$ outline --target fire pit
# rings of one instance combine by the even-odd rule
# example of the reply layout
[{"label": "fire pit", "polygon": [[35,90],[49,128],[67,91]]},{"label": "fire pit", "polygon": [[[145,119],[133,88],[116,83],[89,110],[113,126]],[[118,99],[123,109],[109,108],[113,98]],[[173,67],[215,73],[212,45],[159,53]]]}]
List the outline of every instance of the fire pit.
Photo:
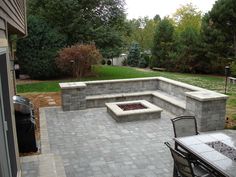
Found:
[{"label": "fire pit", "polygon": [[110,103],[106,103],[107,111],[117,122],[125,122],[130,121],[143,120],[160,118],[162,109],[151,103],[145,100],[135,100],[137,101],[118,102]]},{"label": "fire pit", "polygon": [[207,143],[206,144],[222,154],[226,156],[231,159],[231,160],[236,161],[236,149],[234,149],[234,148],[227,145],[220,141],[216,141]]},{"label": "fire pit", "polygon": [[146,107],[140,103],[132,103],[128,104],[121,104],[117,105],[124,111],[133,110],[143,109],[147,109],[147,107]]}]

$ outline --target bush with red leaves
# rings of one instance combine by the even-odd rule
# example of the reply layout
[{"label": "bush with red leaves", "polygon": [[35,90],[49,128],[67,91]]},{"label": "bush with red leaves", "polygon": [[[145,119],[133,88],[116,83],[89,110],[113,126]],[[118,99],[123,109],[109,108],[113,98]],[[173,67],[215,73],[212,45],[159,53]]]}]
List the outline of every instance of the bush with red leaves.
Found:
[{"label": "bush with red leaves", "polygon": [[91,69],[93,64],[97,64],[100,60],[102,57],[99,51],[96,47],[95,45],[85,44],[77,44],[70,47],[62,48],[64,49],[60,50],[58,56],[56,60],[56,63],[59,69],[65,74],[78,78],[91,74]]}]

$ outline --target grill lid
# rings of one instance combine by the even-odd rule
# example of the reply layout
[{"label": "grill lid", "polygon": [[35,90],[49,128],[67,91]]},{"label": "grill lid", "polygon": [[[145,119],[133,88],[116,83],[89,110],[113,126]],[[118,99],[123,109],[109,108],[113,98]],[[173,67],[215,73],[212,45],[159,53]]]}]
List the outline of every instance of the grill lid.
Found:
[{"label": "grill lid", "polygon": [[23,114],[32,114],[33,110],[33,108],[32,104],[29,99],[21,96],[16,95],[14,96],[13,97],[14,108],[16,112],[19,112]]},{"label": "grill lid", "polygon": [[25,104],[26,105],[31,106],[31,103],[29,99],[18,95],[14,95],[16,96],[13,96],[13,102],[16,103],[14,102]]}]

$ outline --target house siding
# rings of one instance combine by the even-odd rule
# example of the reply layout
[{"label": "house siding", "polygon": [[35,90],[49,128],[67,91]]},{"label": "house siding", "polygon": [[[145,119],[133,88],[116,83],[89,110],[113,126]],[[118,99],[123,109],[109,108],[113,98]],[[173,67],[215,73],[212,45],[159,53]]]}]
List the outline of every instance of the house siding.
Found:
[{"label": "house siding", "polygon": [[13,93],[12,89],[13,87],[10,75],[11,75],[10,70],[10,63],[8,58],[7,53],[6,54],[0,55],[0,69],[2,85],[3,99],[4,104],[3,106],[5,121],[6,121],[8,125],[7,138],[9,155],[11,167],[11,172],[13,177],[16,177],[18,172],[20,171],[19,166],[19,156],[17,144],[16,133],[15,120],[13,106],[12,99]]},{"label": "house siding", "polygon": [[[21,35],[25,35],[27,30],[26,29],[26,19],[25,12],[26,14],[25,5],[25,0],[0,0],[0,17],[6,21],[8,26],[8,31],[9,29],[11,33],[15,33]],[[1,25],[1,21],[0,23]]]},{"label": "house siding", "polygon": [[[4,116],[6,121],[8,125],[7,138],[9,156],[10,160],[10,166],[12,177],[17,177],[20,173],[20,164],[16,132],[15,122],[14,109],[12,99],[14,92],[13,75],[11,69],[10,57],[13,56],[10,54],[11,48],[10,42],[8,40],[9,36],[13,35],[17,35],[18,37],[22,37],[27,34],[26,15],[26,0],[0,0],[0,48],[5,48],[6,50],[5,54],[0,54],[0,71],[1,73],[0,78],[2,82],[2,90],[4,94],[3,96],[4,106]],[[0,170],[0,177],[2,174]]]},{"label": "house siding", "polygon": [[1,18],[0,19],[0,30],[5,30],[6,28],[4,20]]}]

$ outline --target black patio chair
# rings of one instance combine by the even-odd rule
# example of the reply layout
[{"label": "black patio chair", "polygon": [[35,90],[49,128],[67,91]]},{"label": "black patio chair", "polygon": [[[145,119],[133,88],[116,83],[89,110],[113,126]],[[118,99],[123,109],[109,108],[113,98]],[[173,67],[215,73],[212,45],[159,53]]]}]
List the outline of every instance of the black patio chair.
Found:
[{"label": "black patio chair", "polygon": [[[197,135],[199,134],[197,129],[197,125],[196,118],[193,116],[182,116],[178,117],[171,119],[174,131],[174,136],[175,138],[189,136],[193,135]],[[181,148],[180,149],[176,143],[175,144],[175,149],[177,149],[186,155],[187,152]]]},{"label": "black patio chair", "polygon": [[191,162],[189,158],[180,152],[172,148],[168,142],[165,142],[165,145],[169,148],[174,161],[174,165],[175,167],[176,173],[172,173],[174,174],[174,177],[216,177],[212,174],[200,164],[199,165],[195,163],[194,166]]},{"label": "black patio chair", "polygon": [[197,125],[196,118],[193,116],[182,116],[178,117],[171,119],[173,125],[174,131],[174,136],[177,137],[181,137],[195,135],[199,134],[197,129]]}]

